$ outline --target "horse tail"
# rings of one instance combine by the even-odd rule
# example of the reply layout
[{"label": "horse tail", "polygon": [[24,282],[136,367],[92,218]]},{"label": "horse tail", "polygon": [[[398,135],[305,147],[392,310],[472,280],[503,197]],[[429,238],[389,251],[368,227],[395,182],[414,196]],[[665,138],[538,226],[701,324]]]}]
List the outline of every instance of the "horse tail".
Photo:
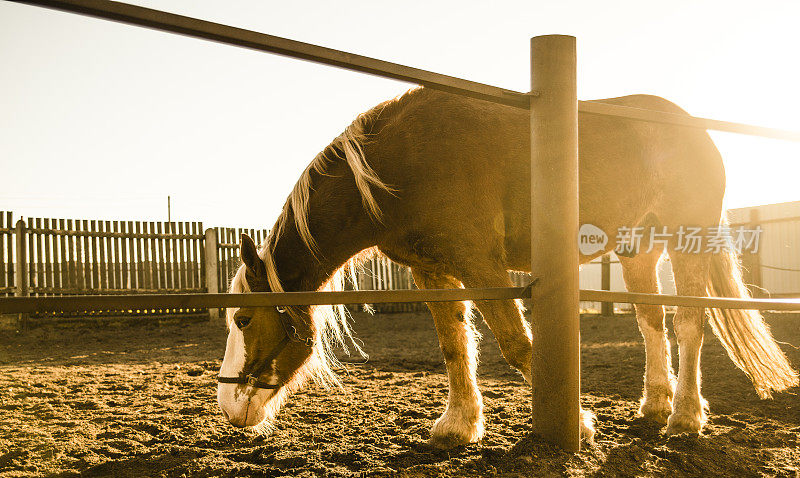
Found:
[{"label": "horse tail", "polygon": [[[733,363],[750,378],[760,399],[772,398],[772,391],[779,392],[798,385],[798,374],[791,366],[771,334],[760,312],[756,310],[730,309],[712,309],[711,325],[715,334],[723,345]],[[735,251],[726,247],[721,253],[712,255],[711,270],[706,292],[711,296],[742,298],[747,299],[751,296],[742,279],[740,266]]]}]

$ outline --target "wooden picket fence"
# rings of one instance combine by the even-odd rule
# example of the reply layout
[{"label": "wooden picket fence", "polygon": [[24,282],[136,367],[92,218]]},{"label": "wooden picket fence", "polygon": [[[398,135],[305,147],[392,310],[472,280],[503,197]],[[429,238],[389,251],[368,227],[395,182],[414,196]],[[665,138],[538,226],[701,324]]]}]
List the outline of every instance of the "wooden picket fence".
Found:
[{"label": "wooden picket fence", "polygon": [[[269,230],[219,227],[204,230],[202,222],[111,221],[76,219],[31,218],[14,222],[12,212],[0,212],[0,295],[41,296],[224,292],[240,264],[239,249],[240,233],[247,233],[259,244],[266,239]],[[415,288],[410,271],[382,257],[376,257],[362,265],[357,275],[358,286],[362,289],[377,290]],[[50,316],[146,315],[205,314],[205,309],[154,309],[150,310],[90,310],[78,312],[40,314]],[[425,306],[419,303],[378,304],[373,308],[378,312],[401,312],[423,310]],[[215,316],[221,312],[214,310],[211,314]]]},{"label": "wooden picket fence", "polygon": [[[9,237],[7,230],[11,228],[13,252],[8,247],[9,256],[7,277],[13,277],[13,285],[9,281],[3,290],[13,289],[15,295],[46,296],[114,294],[188,293],[205,291],[203,251],[203,228],[200,222],[155,222],[84,220],[41,218],[28,218],[27,222],[18,221],[14,228],[3,227],[4,236]],[[128,315],[199,314],[205,311],[197,309],[154,309],[150,310],[89,310],[76,313],[80,315]],[[5,213],[9,223],[12,217],[11,213]],[[59,313],[49,313],[45,315],[66,315]]]},{"label": "wooden picket fence", "polygon": [[29,294],[36,295],[108,294],[204,292],[202,250],[202,223],[193,223],[74,220],[29,218],[27,225]]},{"label": "wooden picket fence", "polygon": [[14,295],[16,290],[15,283],[15,271],[14,267],[15,259],[13,242],[14,240],[14,231],[13,214],[10,212],[0,212],[0,296],[5,296]]},{"label": "wooden picket fence", "polygon": [[[240,264],[239,249],[240,234],[247,233],[259,245],[266,239],[269,230],[225,227],[204,229],[202,222],[169,222],[113,221],[73,219],[31,218],[14,223],[12,212],[0,212],[0,296],[19,295],[47,296],[125,294],[225,292]],[[356,284],[360,290],[391,290],[416,288],[409,269],[398,265],[383,256],[375,256],[362,264],[356,272]],[[41,314],[50,316],[165,315],[197,315],[209,313],[204,309],[154,309],[150,310],[95,310],[70,313]],[[413,312],[426,310],[425,303],[388,303],[369,305],[378,313]],[[531,280],[529,274],[511,273],[513,285],[524,286]],[[212,317],[221,316],[222,310],[211,309]],[[352,304],[351,309],[361,305]]]}]

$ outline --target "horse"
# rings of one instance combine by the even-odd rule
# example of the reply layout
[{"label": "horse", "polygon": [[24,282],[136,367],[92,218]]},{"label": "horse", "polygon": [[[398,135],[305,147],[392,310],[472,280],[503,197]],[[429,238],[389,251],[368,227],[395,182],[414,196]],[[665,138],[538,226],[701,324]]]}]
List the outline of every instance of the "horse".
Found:
[{"label": "horse", "polygon": [[[381,254],[409,268],[418,288],[511,287],[508,271],[530,271],[531,232],[529,115],[526,111],[427,88],[416,88],[362,113],[309,164],[293,188],[270,234],[259,248],[244,234],[241,239],[241,264],[230,282],[230,293],[341,290],[348,272],[370,254]],[[675,231],[681,226],[718,227],[725,224],[722,203],[726,180],[721,156],[706,131],[608,116],[581,114],[579,118],[580,224],[592,224],[608,234],[609,241],[595,253],[579,257],[582,264],[614,248],[620,229],[651,221]],[[335,348],[352,339],[345,310],[331,306],[227,308],[228,338],[218,380],[218,403],[230,424],[268,433],[284,400],[310,379],[327,386],[337,386]],[[645,344],[646,364],[639,413],[670,434],[700,433],[707,418],[707,405],[700,392],[700,356],[705,323],[708,319],[731,359],[749,377],[761,398],[797,385],[798,377],[757,311],[678,307],[673,320],[679,355],[677,379],[673,371],[663,305],[635,305],[636,319]],[[473,323],[476,308],[495,336],[505,360],[531,384],[531,332],[519,301],[428,302],[446,366],[449,391],[443,414],[432,424],[430,444],[445,448],[481,441],[486,426],[476,375],[479,336]],[[672,237],[636,254],[619,256],[628,291],[659,293],[656,265],[663,253],[670,257],[678,295],[748,297],[735,251],[727,249],[719,253],[686,251]],[[686,115],[685,111],[659,96],[635,95],[595,101]],[[589,440],[593,434],[593,414],[582,409],[582,434]],[[245,179],[244,187],[261,187],[256,179]]]}]

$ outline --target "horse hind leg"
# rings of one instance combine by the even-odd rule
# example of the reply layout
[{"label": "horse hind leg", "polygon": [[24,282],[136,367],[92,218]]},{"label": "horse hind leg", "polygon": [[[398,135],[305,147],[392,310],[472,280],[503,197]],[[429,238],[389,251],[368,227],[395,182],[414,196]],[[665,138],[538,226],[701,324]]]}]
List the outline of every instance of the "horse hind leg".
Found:
[{"label": "horse hind leg", "polygon": [[[512,366],[520,371],[529,385],[532,378],[531,371],[532,344],[530,327],[522,316],[522,309],[519,303],[511,300],[493,300],[491,301],[477,301],[476,305],[495,336],[505,359]],[[491,287],[513,287],[508,271],[498,265],[481,265],[474,261],[470,270],[463,273],[462,281],[466,287],[472,288]],[[581,410],[581,434],[587,441],[592,442],[594,434],[594,415],[586,410]]]},{"label": "horse hind leg", "polygon": [[[639,410],[641,415],[662,425],[666,423],[673,410],[672,404],[674,394],[675,380],[671,365],[670,347],[665,328],[665,311],[663,306],[635,304],[637,323],[645,343],[646,362],[643,393]],[[629,258],[619,256],[626,287],[630,292],[659,293],[660,289],[657,278],[657,265],[662,250],[654,251]]]},{"label": "horse hind leg", "polygon": [[[484,420],[482,398],[476,382],[477,356],[477,343],[479,336],[472,322],[471,306],[464,302],[430,302],[426,304],[431,312],[435,323],[441,350],[445,360],[449,383],[449,390],[447,406],[442,416],[436,420],[432,428],[430,444],[440,448],[449,448],[481,440],[484,433]],[[458,288],[460,285],[454,278],[428,273],[412,268],[413,279],[419,288]]]},{"label": "horse hind leg", "polygon": [[[705,319],[705,309],[697,307],[678,307],[673,322],[679,349],[679,361],[678,378],[674,401],[674,410],[668,419],[667,434],[690,433],[699,433],[706,420],[707,403],[700,394],[700,354],[703,342],[703,335]],[[707,279],[709,275],[710,259],[709,253],[695,254],[670,251],[674,276],[678,295],[691,296],[704,296],[706,292]]]}]

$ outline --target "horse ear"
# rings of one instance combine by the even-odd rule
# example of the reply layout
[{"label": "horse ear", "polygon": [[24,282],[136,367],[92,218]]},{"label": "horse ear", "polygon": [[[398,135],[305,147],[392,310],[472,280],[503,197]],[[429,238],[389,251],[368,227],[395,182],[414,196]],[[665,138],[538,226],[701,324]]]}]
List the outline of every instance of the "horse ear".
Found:
[{"label": "horse ear", "polygon": [[240,251],[242,261],[246,267],[248,275],[260,281],[266,281],[267,275],[264,263],[258,255],[255,243],[247,234],[242,233]]}]

